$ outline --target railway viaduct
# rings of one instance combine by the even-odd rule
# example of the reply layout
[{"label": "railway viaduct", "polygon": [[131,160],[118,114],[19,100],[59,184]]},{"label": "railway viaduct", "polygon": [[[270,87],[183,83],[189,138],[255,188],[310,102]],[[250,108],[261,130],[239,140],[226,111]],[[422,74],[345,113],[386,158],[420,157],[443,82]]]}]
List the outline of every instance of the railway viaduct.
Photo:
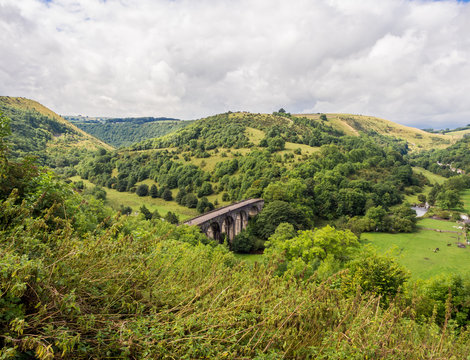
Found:
[{"label": "railway viaduct", "polygon": [[249,199],[226,206],[217,209],[183,222],[187,225],[196,225],[200,227],[202,232],[206,234],[208,237],[221,242],[221,234],[226,234],[227,238],[232,241],[234,237],[247,227],[248,219],[260,213],[264,205],[264,199]]}]

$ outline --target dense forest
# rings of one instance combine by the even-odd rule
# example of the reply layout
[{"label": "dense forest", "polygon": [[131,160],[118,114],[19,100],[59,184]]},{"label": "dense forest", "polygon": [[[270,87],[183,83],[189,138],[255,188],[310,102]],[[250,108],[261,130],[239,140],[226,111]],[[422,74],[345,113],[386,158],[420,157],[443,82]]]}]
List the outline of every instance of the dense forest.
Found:
[{"label": "dense forest", "polygon": [[111,118],[104,121],[86,121],[74,122],[74,124],[84,131],[117,148],[127,146],[147,139],[159,137],[187,126],[192,121],[178,121],[174,119],[164,118]]},{"label": "dense forest", "polygon": [[[365,247],[353,232],[309,223],[314,219],[363,214],[380,213],[380,208],[390,211],[401,202],[401,191],[424,179],[411,174],[402,154],[406,149],[386,139],[377,140],[345,137],[326,144],[299,166],[279,154],[277,138],[287,141],[283,132],[265,137],[267,149],[255,149],[245,162],[220,165],[217,180],[232,172],[233,188],[220,181],[215,182],[230,196],[239,197],[250,191],[267,195],[267,219],[281,208],[299,213],[298,223],[281,222],[268,231],[264,261],[251,265],[234,257],[225,244],[214,243],[193,227],[174,225],[157,217],[148,219],[142,214],[137,217],[114,212],[93,195],[65,182],[47,168],[38,166],[31,158],[13,159],[6,140],[10,132],[8,119],[0,115],[0,272],[0,357],[12,359],[93,358],[244,358],[267,359],[297,358],[352,359],[377,358],[401,359],[448,358],[463,359],[470,353],[469,324],[470,279],[457,275],[416,283],[395,260]],[[159,184],[179,186],[180,176],[173,185],[170,180],[171,171],[180,157],[206,151],[199,146],[200,138],[196,137],[196,149],[182,145],[182,152],[156,151],[141,159],[147,153],[111,153],[105,150],[95,151],[76,168],[99,183],[110,165],[130,174],[137,164],[162,161],[155,175]],[[182,177],[181,189],[202,190],[204,182],[213,184],[202,169],[187,168],[201,183]],[[380,190],[383,184],[398,186],[397,193]],[[324,201],[316,203],[309,191],[317,191]],[[340,197],[342,188],[355,194],[349,203],[346,190]],[[330,188],[338,197],[331,197],[324,188]],[[328,201],[340,204],[337,211]],[[251,141],[240,136],[237,141]]]}]

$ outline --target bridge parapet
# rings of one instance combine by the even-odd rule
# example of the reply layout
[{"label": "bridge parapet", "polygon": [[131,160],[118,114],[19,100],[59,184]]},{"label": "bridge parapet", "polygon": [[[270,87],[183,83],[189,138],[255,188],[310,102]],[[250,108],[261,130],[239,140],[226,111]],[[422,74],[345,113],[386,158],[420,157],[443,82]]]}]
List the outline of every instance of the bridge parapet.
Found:
[{"label": "bridge parapet", "polygon": [[248,223],[248,219],[260,213],[264,205],[264,199],[249,199],[226,206],[214,210],[184,222],[183,224],[190,225],[196,225],[200,227],[202,232],[203,232],[209,237],[218,241],[221,241],[221,234],[226,234],[229,240],[230,241],[244,229],[245,229]]}]

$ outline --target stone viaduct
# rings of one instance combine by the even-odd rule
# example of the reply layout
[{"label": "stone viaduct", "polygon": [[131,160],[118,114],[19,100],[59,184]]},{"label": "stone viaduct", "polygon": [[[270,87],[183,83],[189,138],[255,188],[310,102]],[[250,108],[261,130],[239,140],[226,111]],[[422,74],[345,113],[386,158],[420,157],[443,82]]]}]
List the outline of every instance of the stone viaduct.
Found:
[{"label": "stone viaduct", "polygon": [[226,234],[227,238],[232,241],[234,237],[247,227],[248,219],[260,213],[264,205],[264,199],[249,199],[226,206],[214,210],[184,222],[187,225],[196,225],[200,227],[202,232],[206,234],[208,237],[221,242],[221,234]]}]

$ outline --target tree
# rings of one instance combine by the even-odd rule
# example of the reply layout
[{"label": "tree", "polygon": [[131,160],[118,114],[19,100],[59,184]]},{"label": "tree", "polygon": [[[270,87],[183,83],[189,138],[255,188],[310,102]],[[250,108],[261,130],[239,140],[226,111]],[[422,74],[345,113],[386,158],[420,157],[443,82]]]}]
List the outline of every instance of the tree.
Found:
[{"label": "tree", "polygon": [[305,224],[305,219],[302,213],[293,207],[289,203],[282,201],[276,200],[267,204],[257,218],[257,225],[260,237],[266,240],[272,234],[280,223],[285,222],[292,224],[295,229],[301,229]]},{"label": "tree", "polygon": [[136,192],[136,194],[141,197],[146,196],[148,195],[149,189],[148,185],[146,184],[141,184],[137,187]]},{"label": "tree", "polygon": [[214,205],[210,202],[208,200],[205,196],[198,200],[197,207],[198,212],[202,213],[210,211],[214,209]]},{"label": "tree", "polygon": [[426,200],[426,195],[424,194],[418,194],[418,197],[417,198],[420,204],[425,204],[427,199]]},{"label": "tree", "polygon": [[171,201],[173,199],[171,191],[167,188],[165,188],[162,193],[162,198],[166,201]]},{"label": "tree", "polygon": [[152,184],[151,188],[150,186],[149,195],[153,198],[157,198],[158,196],[158,190],[155,184]]},{"label": "tree", "polygon": [[172,212],[168,212],[165,216],[165,220],[172,224],[178,224],[179,222],[178,216],[174,213]]},{"label": "tree", "polygon": [[350,271],[343,276],[342,287],[343,291],[353,296],[359,286],[365,292],[377,295],[381,295],[386,306],[390,302],[409,277],[407,271],[393,259],[387,256],[379,255],[371,249],[367,249],[354,260],[347,264],[347,267]]},{"label": "tree", "polygon": [[145,220],[150,220],[152,218],[152,214],[145,205],[143,205],[140,207],[140,211],[143,216],[144,216]]},{"label": "tree", "polygon": [[409,207],[409,205],[401,205],[393,209],[390,216],[391,226],[391,231],[396,232],[412,232],[416,230],[416,225],[417,221],[416,212]]},{"label": "tree", "polygon": [[443,209],[450,209],[459,207],[463,206],[463,202],[461,201],[459,191],[457,190],[446,190],[442,192],[437,196],[437,205]]},{"label": "tree", "polygon": [[161,219],[161,216],[157,209],[152,213],[152,219]]},{"label": "tree", "polygon": [[189,193],[184,196],[181,202],[181,204],[189,208],[196,208],[198,204],[198,200],[196,196],[192,193]]},{"label": "tree", "polygon": [[294,274],[313,273],[324,260],[329,259],[329,262],[335,262],[339,264],[343,264],[350,259],[358,247],[359,243],[358,238],[349,230],[343,231],[339,231],[328,225],[324,228],[312,230],[299,231],[298,235],[292,238],[293,228],[284,223],[279,226],[266,244],[265,256],[278,265],[278,271],[283,272],[290,269]]},{"label": "tree", "polygon": [[129,206],[124,206],[126,207],[121,206],[121,210],[120,208],[121,214],[126,215],[130,215],[132,212],[132,208]]},{"label": "tree", "polygon": [[243,231],[236,235],[232,241],[231,246],[231,250],[237,253],[250,253],[253,247],[254,243],[253,239],[250,236],[246,231]]},{"label": "tree", "polygon": [[212,186],[210,182],[204,182],[201,187],[197,194],[199,198],[200,197],[207,196],[212,194],[213,192]]}]

